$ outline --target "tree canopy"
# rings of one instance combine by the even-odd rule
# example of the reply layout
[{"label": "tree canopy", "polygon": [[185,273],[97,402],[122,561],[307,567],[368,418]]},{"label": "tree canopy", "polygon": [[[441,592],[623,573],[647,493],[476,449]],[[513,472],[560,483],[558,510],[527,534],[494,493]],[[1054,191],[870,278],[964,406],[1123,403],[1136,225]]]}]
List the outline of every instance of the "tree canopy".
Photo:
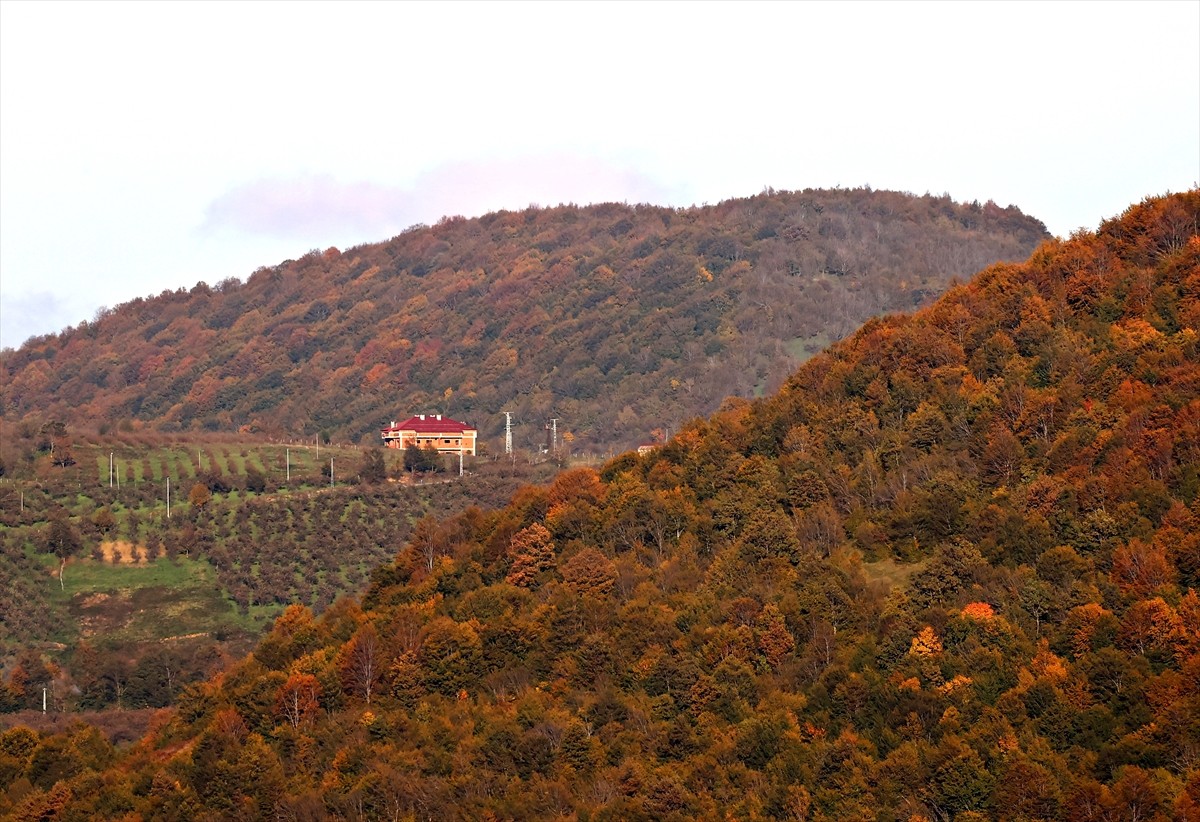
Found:
[{"label": "tree canopy", "polygon": [[773,397],[728,402],[712,417],[690,421],[658,449],[615,457],[597,471],[576,468],[545,487],[523,487],[504,508],[422,518],[394,559],[379,568],[362,600],[340,600],[318,617],[290,608],[254,653],[214,680],[191,687],[141,744],[118,756],[80,735],[9,731],[0,738],[0,763],[31,786],[5,795],[17,815],[36,818],[63,807],[78,815],[230,816],[507,819],[1095,820],[1195,818],[1200,804],[1200,392],[1200,191],[1148,200],[1092,233],[1046,243],[1023,265],[995,265],[918,313],[880,318],[800,368]]}]

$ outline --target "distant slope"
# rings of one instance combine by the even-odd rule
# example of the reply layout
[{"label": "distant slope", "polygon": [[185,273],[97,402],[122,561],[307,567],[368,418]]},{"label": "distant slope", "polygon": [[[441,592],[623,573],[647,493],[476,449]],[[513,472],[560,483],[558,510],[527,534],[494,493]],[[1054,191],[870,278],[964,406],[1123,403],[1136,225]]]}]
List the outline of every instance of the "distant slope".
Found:
[{"label": "distant slope", "polygon": [[235,279],[132,301],[62,334],[36,338],[4,354],[0,404],[5,414],[116,424],[135,419],[164,430],[254,430],[301,437],[325,430],[346,441],[370,440],[390,419],[421,411],[441,411],[472,421],[487,438],[499,434],[506,409],[517,415],[519,447],[541,442],[543,421],[555,415],[580,448],[611,448],[646,441],[652,432],[714,410],[724,397],[772,391],[805,358],[877,313],[910,309],[993,261],[1024,259],[1047,235],[1043,225],[1013,208],[954,203],[946,198],[859,189],[766,194],[699,208],[677,209],[609,204],[494,213],[478,219],[449,218],[432,227],[416,227],[387,242],[337,252],[336,248],[255,272],[244,285]]},{"label": "distant slope", "polygon": [[[362,593],[373,567],[393,557],[424,514],[451,515],[471,505],[489,509],[503,506],[520,486],[550,479],[556,470],[551,462],[470,461],[467,477],[434,474],[409,486],[361,476],[368,456],[380,455],[389,474],[403,475],[401,454],[348,447],[313,448],[217,437],[173,441],[161,434],[109,436],[96,443],[60,437],[57,449],[72,454],[73,465],[57,466],[16,428],[5,430],[5,455],[19,454],[13,473],[33,472],[32,478],[0,482],[0,617],[0,670],[8,664],[4,654],[47,643],[72,646],[81,638],[133,658],[139,648],[164,637],[199,633],[254,635],[285,606],[300,602],[320,612],[339,596]],[[60,558],[49,538],[58,519],[67,524],[65,569],[60,583]],[[170,613],[143,603],[159,593],[173,600]],[[212,494],[201,506],[192,504],[189,492],[199,484]],[[81,613],[99,610],[121,619],[107,622],[79,618]],[[166,517],[166,481],[172,484],[174,517]],[[196,588],[188,575],[204,580],[199,593],[182,588]],[[325,472],[336,459],[334,486]],[[180,557],[186,559],[187,573],[175,567]]]},{"label": "distant slope", "polygon": [[341,601],[317,619],[304,607],[289,608],[251,656],[219,678],[190,690],[141,745],[116,755],[86,729],[48,737],[12,732],[0,761],[15,786],[2,796],[17,818],[47,818],[64,806],[78,817],[253,818],[984,820],[1191,820],[1200,808],[1200,191],[1145,201],[1094,233],[1046,244],[1024,265],[996,265],[922,312],[877,320],[806,365],[769,400],[732,403],[709,419],[691,422],[661,449],[563,473],[547,488],[524,488],[504,510],[423,520],[396,561],[379,569],[364,602]]}]

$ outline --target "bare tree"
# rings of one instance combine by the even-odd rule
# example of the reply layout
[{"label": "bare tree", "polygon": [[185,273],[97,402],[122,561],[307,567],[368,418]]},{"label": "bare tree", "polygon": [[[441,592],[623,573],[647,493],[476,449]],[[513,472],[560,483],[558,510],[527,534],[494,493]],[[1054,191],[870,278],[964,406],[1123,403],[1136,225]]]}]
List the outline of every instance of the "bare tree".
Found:
[{"label": "bare tree", "polygon": [[381,677],[383,665],[381,648],[377,633],[373,625],[368,624],[361,627],[343,648],[338,659],[338,667],[344,687],[350,692],[362,698],[369,705],[376,685]]}]

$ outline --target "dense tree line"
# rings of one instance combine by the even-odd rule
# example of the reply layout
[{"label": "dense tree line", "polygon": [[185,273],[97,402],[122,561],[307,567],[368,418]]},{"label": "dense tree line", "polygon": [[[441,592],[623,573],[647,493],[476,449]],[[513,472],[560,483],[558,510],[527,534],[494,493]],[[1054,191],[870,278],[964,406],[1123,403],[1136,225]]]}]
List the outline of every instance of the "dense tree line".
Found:
[{"label": "dense tree line", "polygon": [[362,601],[340,600],[318,617],[301,604],[289,608],[254,652],[218,679],[191,687],[141,745],[118,755],[86,731],[40,735],[22,728],[0,735],[0,765],[11,781],[5,797],[16,819],[62,814],[170,818],[463,818],[918,820],[1191,820],[1200,810],[1200,346],[1200,191],[1145,201],[1093,233],[1043,245],[1026,264],[994,266],[921,312],[878,320],[801,368],[777,395],[757,402],[733,401],[647,455],[625,454],[601,468],[567,470],[546,487],[523,487],[504,509],[422,517],[395,561],[381,565]]},{"label": "dense tree line", "polygon": [[293,437],[323,429],[351,441],[370,439],[397,414],[439,410],[470,420],[487,440],[501,434],[504,410],[515,412],[525,448],[539,443],[543,420],[560,416],[581,447],[600,451],[644,442],[656,431],[713,410],[725,395],[751,396],[775,390],[801,360],[879,312],[911,309],[995,260],[1021,260],[1047,235],[1042,224],[1011,207],[954,203],[949,198],[857,189],[770,193],[699,208],[678,209],[610,204],[494,213],[477,219],[448,218],[431,227],[415,227],[385,243],[317,253],[254,272],[244,284],[235,279],[132,301],[62,333],[40,337],[3,354],[0,405],[8,415],[96,421],[115,427],[141,421],[159,430],[258,431]]}]

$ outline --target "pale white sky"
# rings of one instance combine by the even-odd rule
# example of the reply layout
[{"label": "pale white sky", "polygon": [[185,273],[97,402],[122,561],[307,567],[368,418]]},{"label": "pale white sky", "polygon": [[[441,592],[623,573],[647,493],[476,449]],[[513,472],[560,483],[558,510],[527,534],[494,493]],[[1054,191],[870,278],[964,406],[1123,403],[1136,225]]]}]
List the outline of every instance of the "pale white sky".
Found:
[{"label": "pale white sky", "polygon": [[1118,214],[1147,195],[1190,188],[1200,182],[1200,2],[571,3],[82,3],[0,1],[0,344],[6,346],[92,318],[98,308],[205,280],[211,284],[321,248],[384,240],[415,223],[529,205],[612,200],[686,206],[779,189],[864,185],[1015,204],[1061,236]]}]

